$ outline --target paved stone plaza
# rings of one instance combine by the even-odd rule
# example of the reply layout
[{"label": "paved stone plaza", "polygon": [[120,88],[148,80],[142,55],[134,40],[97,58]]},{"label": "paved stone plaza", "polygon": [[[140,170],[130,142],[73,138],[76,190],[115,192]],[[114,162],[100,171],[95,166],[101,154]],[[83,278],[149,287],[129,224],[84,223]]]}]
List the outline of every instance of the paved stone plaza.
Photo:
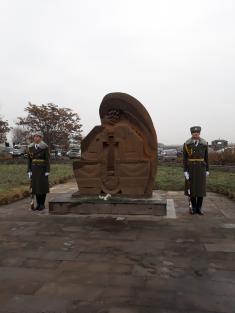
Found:
[{"label": "paved stone plaza", "polygon": [[[209,193],[204,205],[206,216],[189,216],[187,206],[187,202],[182,192],[160,192],[161,195],[174,200],[177,218],[158,218],[141,220],[137,218],[128,219],[105,217],[50,216],[47,212],[42,214],[29,212],[28,208],[30,200],[26,199],[13,204],[0,207],[0,313],[151,313],[235,313],[235,202],[217,194]],[[77,189],[76,184],[72,181],[64,185],[58,185],[51,190],[50,198],[64,191],[70,192]]]}]

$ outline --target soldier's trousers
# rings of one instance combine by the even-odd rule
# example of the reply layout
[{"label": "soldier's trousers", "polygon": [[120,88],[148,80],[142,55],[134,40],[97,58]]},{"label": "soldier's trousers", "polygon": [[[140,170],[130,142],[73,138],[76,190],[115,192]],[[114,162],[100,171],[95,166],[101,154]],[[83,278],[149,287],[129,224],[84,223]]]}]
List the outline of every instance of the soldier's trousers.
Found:
[{"label": "soldier's trousers", "polygon": [[37,205],[40,206],[44,206],[46,197],[46,194],[42,194],[40,195],[36,195]]},{"label": "soldier's trousers", "polygon": [[191,197],[190,200],[191,198],[192,207],[193,211],[198,212],[201,210],[203,201],[203,197]]}]

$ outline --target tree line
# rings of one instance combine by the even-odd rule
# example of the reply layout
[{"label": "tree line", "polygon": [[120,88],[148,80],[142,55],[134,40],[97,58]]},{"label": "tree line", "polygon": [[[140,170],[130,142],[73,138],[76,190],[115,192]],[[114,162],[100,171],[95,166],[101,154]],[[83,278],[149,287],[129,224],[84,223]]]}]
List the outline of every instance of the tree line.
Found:
[{"label": "tree line", "polygon": [[49,146],[52,149],[57,146],[67,148],[69,144],[69,138],[80,142],[82,135],[82,126],[79,115],[66,107],[60,107],[57,105],[52,103],[37,105],[30,102],[25,108],[26,116],[18,117],[15,124],[15,127],[10,127],[8,121],[1,117],[0,118],[0,143],[6,142],[7,135],[11,130],[12,136],[12,143],[28,143],[32,140],[32,136],[35,131],[41,131],[45,141]]}]

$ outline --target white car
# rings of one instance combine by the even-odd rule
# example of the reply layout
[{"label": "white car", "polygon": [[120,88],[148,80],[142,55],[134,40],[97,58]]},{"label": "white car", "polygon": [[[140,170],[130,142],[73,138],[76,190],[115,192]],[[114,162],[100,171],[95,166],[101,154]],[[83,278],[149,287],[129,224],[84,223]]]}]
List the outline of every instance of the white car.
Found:
[{"label": "white car", "polygon": [[163,155],[163,160],[166,161],[176,161],[177,159],[177,150],[175,149],[165,149],[163,152],[162,157]]},{"label": "white car", "polygon": [[81,150],[77,148],[73,148],[67,152],[67,155],[70,159],[75,158],[80,158],[81,156]]},{"label": "white car", "polygon": [[10,153],[11,153],[13,157],[20,157],[25,155],[26,154],[26,150],[24,146],[16,145],[15,145],[11,151]]}]

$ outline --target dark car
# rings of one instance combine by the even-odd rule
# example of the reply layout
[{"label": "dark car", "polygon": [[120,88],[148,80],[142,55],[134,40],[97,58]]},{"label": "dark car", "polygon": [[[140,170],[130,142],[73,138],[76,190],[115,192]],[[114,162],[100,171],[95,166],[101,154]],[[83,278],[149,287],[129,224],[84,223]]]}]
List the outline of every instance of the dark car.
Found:
[{"label": "dark car", "polygon": [[158,153],[157,157],[158,155],[158,160],[162,160],[163,158],[163,150],[164,152],[163,148],[158,148]]},{"label": "dark car", "polygon": [[8,147],[7,147],[0,145],[0,160],[7,160],[12,158],[12,154],[10,153],[11,149]]}]

